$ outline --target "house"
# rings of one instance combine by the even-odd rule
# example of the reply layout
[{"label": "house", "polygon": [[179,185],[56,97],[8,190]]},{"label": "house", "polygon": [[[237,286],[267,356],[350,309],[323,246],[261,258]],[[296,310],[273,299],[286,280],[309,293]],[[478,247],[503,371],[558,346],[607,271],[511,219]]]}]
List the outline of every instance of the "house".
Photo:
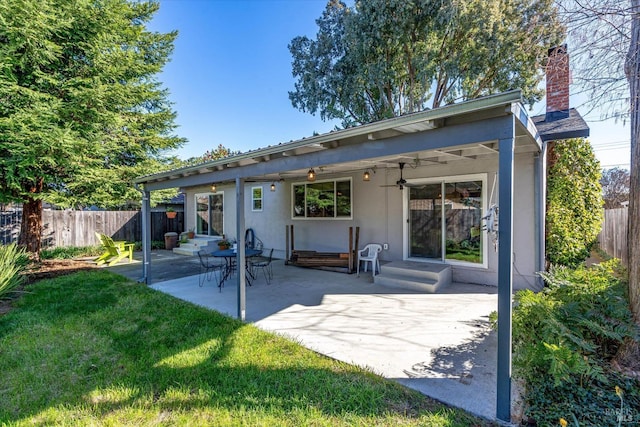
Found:
[{"label": "house", "polygon": [[[451,266],[452,281],[497,286],[499,281],[499,245],[497,228],[507,224],[512,228],[513,288],[539,289],[541,284],[536,273],[545,268],[544,229],[546,147],[554,140],[588,135],[588,127],[575,109],[569,109],[569,71],[565,45],[550,51],[547,114],[530,118],[521,103],[521,94],[517,90],[268,147],[189,167],[139,178],[136,182],[149,191],[180,186],[185,198],[185,228],[195,230],[199,239],[211,238],[211,248],[222,235],[240,240],[246,228],[252,228],[267,248],[274,248],[275,257],[285,258],[287,243],[285,231],[288,225],[295,225],[296,249],[346,253],[349,244],[348,227],[359,227],[360,247],[369,242],[383,243],[382,262],[407,261],[438,263]],[[513,202],[511,213],[505,204],[510,198]],[[198,249],[207,242],[200,239]]]},{"label": "house", "polygon": [[[244,262],[244,232],[251,227],[268,248],[274,248],[278,257],[286,256],[285,226],[295,224],[296,248],[343,252],[348,248],[348,227],[359,227],[361,247],[370,241],[384,244],[381,260],[409,269],[416,265],[444,266],[454,281],[497,286],[500,326],[498,330],[498,419],[509,419],[511,364],[511,298],[514,288],[540,288],[537,272],[544,269],[546,155],[547,143],[564,138],[588,136],[589,130],[577,111],[569,109],[569,79],[568,58],[565,46],[550,50],[548,77],[548,114],[534,118],[529,117],[521,101],[521,92],[516,90],[255,150],[219,160],[139,178],[135,181],[143,192],[143,276],[146,281],[151,273],[149,226],[149,197],[152,190],[181,187],[185,195],[186,228],[195,228],[198,237],[216,239],[223,235],[238,239],[238,262]],[[245,272],[240,268],[238,276],[238,318],[245,319]]]}]

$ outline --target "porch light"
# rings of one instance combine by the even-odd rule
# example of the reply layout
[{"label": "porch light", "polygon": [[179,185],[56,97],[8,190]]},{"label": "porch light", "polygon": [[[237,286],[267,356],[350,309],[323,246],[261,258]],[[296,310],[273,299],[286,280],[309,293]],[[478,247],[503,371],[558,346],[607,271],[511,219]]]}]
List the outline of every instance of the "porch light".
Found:
[{"label": "porch light", "polygon": [[316,174],[313,168],[310,168],[307,174],[307,180],[312,182],[315,181],[316,177]]},{"label": "porch light", "polygon": [[216,192],[217,188],[215,183],[211,185],[211,190],[212,192]]},{"label": "porch light", "polygon": [[276,190],[276,186],[274,182],[272,182],[270,187],[270,191],[273,192],[277,191]]},{"label": "porch light", "polygon": [[366,170],[365,171],[363,175],[363,181],[370,181],[370,173],[368,169]]}]

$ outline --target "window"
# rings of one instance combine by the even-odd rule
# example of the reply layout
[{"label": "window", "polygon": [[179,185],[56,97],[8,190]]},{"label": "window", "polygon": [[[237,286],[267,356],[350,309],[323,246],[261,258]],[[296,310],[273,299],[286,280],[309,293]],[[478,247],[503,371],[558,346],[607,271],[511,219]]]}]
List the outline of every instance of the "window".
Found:
[{"label": "window", "polygon": [[223,192],[218,192],[214,193],[195,194],[196,216],[196,233],[200,235],[219,236],[223,234],[223,222],[224,218],[223,211]]},{"label": "window", "polygon": [[261,212],[263,209],[263,191],[262,187],[253,187],[251,192],[252,196],[252,211],[257,212]]},{"label": "window", "polygon": [[292,197],[293,203],[292,218],[297,219],[351,219],[352,212],[351,191],[351,179],[342,179],[344,180],[327,181],[308,183],[300,183],[292,185]]}]

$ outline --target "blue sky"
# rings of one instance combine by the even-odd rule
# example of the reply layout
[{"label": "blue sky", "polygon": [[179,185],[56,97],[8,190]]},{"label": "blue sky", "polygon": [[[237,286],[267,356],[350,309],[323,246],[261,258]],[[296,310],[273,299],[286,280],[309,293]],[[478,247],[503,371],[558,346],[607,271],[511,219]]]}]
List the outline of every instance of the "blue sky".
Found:
[{"label": "blue sky", "polygon": [[[323,122],[320,118],[294,109],[288,98],[288,92],[294,89],[294,80],[291,74],[291,56],[287,47],[293,38],[302,34],[314,38],[317,31],[315,22],[326,6],[327,0],[160,0],[160,9],[149,26],[152,30],[164,32],[175,30],[179,32],[172,58],[159,78],[170,93],[169,97],[178,113],[176,133],[190,141],[174,154],[184,159],[199,155],[221,144],[234,150],[246,151],[330,131],[338,122]],[[629,158],[629,127],[612,121],[600,122],[596,111],[588,118],[591,129],[591,141],[602,166],[621,165],[628,168]],[[544,113],[544,100],[529,113],[533,115]],[[580,101],[572,98],[572,106],[579,108]]]}]

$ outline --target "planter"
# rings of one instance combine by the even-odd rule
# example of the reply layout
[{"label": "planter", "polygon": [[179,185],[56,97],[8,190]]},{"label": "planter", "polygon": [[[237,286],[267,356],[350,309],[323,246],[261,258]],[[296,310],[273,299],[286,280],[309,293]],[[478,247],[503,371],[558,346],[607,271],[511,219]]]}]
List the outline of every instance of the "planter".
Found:
[{"label": "planter", "polygon": [[187,238],[190,239],[194,239],[195,237],[195,232],[191,231],[190,230],[187,234]]},{"label": "planter", "polygon": [[177,212],[173,211],[167,211],[166,214],[167,218],[172,219],[173,219],[177,216]]}]

